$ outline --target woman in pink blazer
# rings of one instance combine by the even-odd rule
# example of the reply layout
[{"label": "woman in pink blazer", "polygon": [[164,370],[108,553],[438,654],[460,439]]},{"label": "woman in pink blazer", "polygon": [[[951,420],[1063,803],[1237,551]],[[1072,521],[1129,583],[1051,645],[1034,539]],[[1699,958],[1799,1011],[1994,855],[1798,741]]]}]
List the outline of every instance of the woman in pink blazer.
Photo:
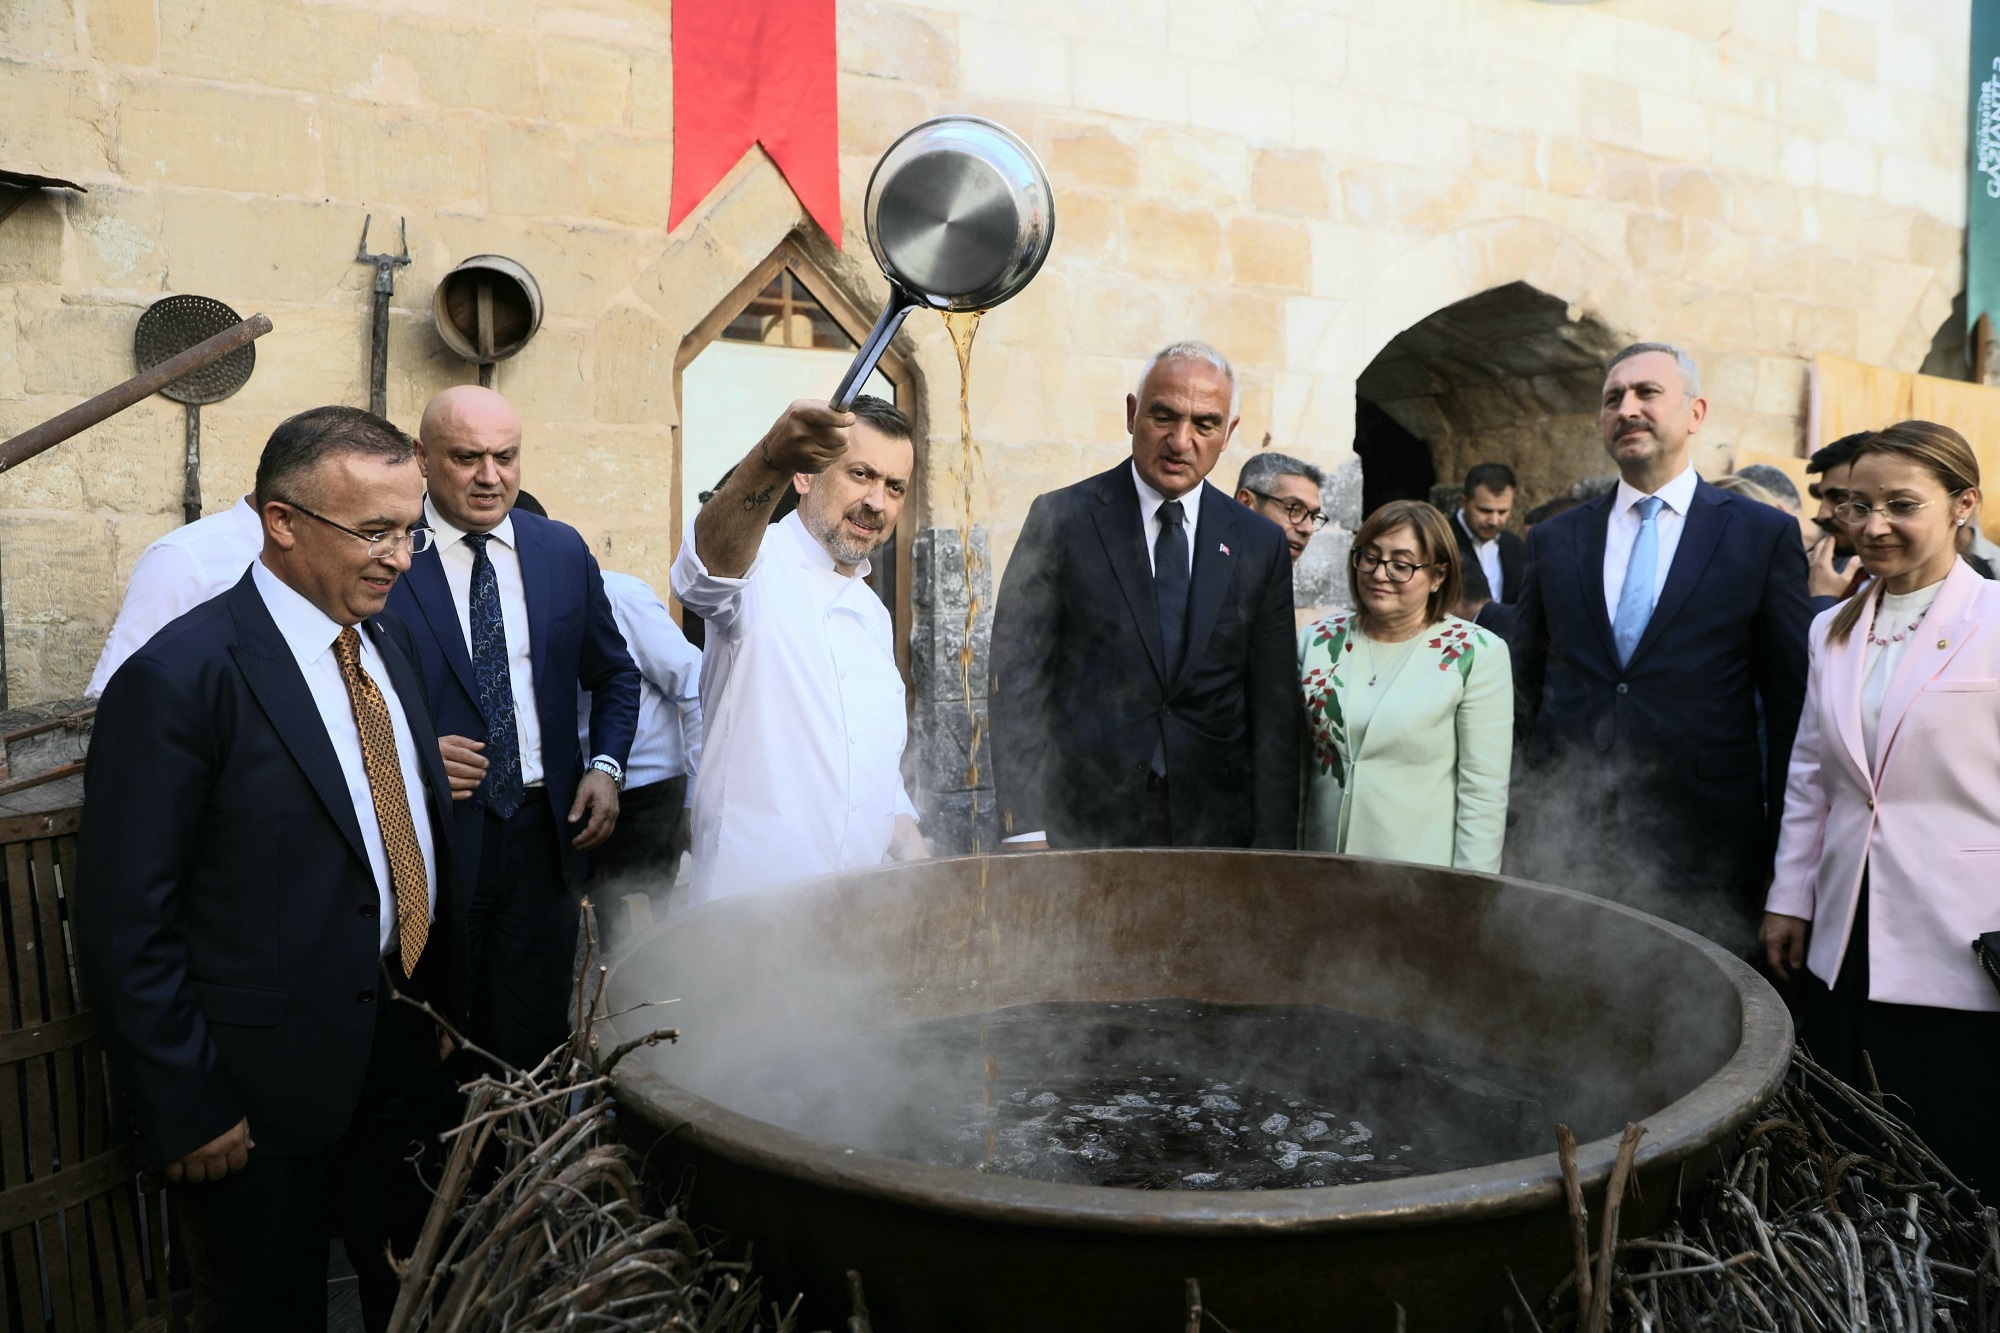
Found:
[{"label": "woman in pink blazer", "polygon": [[1965,440],[1947,427],[1912,420],[1870,435],[1855,454],[1847,500],[1837,510],[1871,579],[1853,598],[1821,614],[1812,626],[1808,694],[1792,756],[1779,850],[1762,933],[1770,965],[1783,977],[1804,965],[1795,996],[1802,1040],[1834,1072],[1864,1088],[1874,1079],[1943,1160],[1974,1186],[2000,1190],[2000,1073],[2000,992],[1977,964],[1971,945],[1982,932],[2000,928],[2000,589],[1958,559],[1956,538],[1979,504],[1977,463]]}]

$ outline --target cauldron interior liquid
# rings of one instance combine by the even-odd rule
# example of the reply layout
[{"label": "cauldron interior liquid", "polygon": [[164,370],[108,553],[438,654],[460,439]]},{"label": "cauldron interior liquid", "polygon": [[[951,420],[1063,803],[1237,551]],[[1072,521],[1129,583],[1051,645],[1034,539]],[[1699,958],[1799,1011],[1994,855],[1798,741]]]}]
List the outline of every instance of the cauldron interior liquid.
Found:
[{"label": "cauldron interior liquid", "polygon": [[[940,1165],[989,1170],[1036,1179],[1149,1189],[1257,1189],[1332,1186],[1477,1165],[1541,1152],[1569,1089],[1545,1076],[1479,1059],[1415,1030],[1321,1006],[1244,1006],[1160,999],[1133,1003],[1060,1002],[1016,1007],[981,1016],[920,1024],[871,1037],[873,1066],[907,1071],[895,1077],[863,1146]],[[977,1102],[951,1091],[965,1060],[954,1049],[977,1057],[985,1080]]]}]

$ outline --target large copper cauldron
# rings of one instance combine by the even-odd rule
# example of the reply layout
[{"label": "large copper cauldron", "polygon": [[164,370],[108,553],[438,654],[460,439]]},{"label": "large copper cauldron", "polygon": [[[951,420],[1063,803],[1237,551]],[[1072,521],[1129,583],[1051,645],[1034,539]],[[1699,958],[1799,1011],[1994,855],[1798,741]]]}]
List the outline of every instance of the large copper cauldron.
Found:
[{"label": "large copper cauldron", "polygon": [[1261,1192],[1139,1191],[1042,1182],[930,1166],[811,1138],[707,1101],[736,1056],[782,1024],[809,1038],[815,1023],[894,1022],[972,1014],[1032,1001],[1177,997],[1235,1003],[1322,1004],[1418,1028],[1512,1065],[1563,1077],[1579,1091],[1555,1112],[1579,1132],[1581,1173],[1596,1210],[1625,1119],[1646,1124],[1626,1233],[1655,1221],[1680,1191],[1717,1166],[1734,1135],[1781,1081],[1793,1041],[1780,998],[1743,963],[1692,934],[1632,910],[1562,889],[1398,863],[1291,853],[1111,851],[951,860],[860,873],[776,896],[723,900],[667,922],[629,945],[611,969],[607,1010],[673,997],[680,1003],[608,1020],[601,1048],[665,1022],[685,1031],[681,1045],[628,1059],[615,1073],[620,1100],[658,1135],[653,1151],[667,1181],[689,1185],[694,1213],[749,1241],[772,1294],[806,1290],[810,1327],[844,1326],[846,1270],[860,1272],[879,1333],[1164,1332],[1185,1327],[1185,1279],[1198,1279],[1207,1308],[1244,1333],[1393,1329],[1400,1304],[1412,1332],[1482,1328],[1511,1300],[1509,1269],[1527,1294],[1546,1293],[1570,1265],[1572,1251],[1551,1124],[1548,1153],[1461,1170],[1339,1187]]}]

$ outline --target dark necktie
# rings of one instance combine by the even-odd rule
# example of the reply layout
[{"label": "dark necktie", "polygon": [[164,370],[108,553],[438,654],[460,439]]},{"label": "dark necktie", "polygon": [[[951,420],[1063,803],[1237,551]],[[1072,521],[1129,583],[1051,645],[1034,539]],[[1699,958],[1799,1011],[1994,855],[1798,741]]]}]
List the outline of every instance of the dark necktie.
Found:
[{"label": "dark necktie", "polygon": [[464,539],[473,547],[474,559],[468,608],[475,682],[480,710],[486,723],[488,771],[484,784],[489,805],[495,814],[504,819],[516,812],[525,801],[506,633],[495,571],[486,548],[492,534],[468,534]]},{"label": "dark necktie", "polygon": [[1160,529],[1154,545],[1154,579],[1168,687],[1178,678],[1184,651],[1190,568],[1188,542],[1184,526],[1184,509],[1179,499],[1162,503],[1158,511]]},{"label": "dark necktie", "polygon": [[426,944],[429,924],[428,875],[414,823],[389,712],[380,690],[361,665],[359,632],[351,625],[341,630],[334,647],[360,736],[365,771],[389,867],[394,900],[399,959],[405,979],[412,975]]}]

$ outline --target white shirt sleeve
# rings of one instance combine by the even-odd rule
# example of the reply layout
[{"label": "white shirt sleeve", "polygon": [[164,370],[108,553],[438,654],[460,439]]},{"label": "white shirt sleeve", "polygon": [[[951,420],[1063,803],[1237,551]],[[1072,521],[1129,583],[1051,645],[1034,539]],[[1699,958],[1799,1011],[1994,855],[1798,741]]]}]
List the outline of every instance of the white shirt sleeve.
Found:
[{"label": "white shirt sleeve", "polygon": [[762,544],[749,569],[739,578],[726,578],[712,574],[697,553],[694,527],[691,520],[671,572],[671,584],[681,603],[701,617],[709,631],[730,634],[740,613],[744,592],[764,559]]},{"label": "white shirt sleeve", "polygon": [[665,605],[648,590],[648,596],[629,595],[621,600],[620,609],[630,626],[626,644],[643,676],[674,704],[681,725],[683,758],[691,799],[693,778],[697,773],[703,732],[700,698],[701,653],[689,642]]},{"label": "white shirt sleeve", "polygon": [[197,604],[196,594],[204,587],[201,569],[194,557],[179,545],[152,545],[142,553],[131,574],[126,593],[85,693],[91,700],[99,697],[118,668],[149,641],[159,630]]}]

